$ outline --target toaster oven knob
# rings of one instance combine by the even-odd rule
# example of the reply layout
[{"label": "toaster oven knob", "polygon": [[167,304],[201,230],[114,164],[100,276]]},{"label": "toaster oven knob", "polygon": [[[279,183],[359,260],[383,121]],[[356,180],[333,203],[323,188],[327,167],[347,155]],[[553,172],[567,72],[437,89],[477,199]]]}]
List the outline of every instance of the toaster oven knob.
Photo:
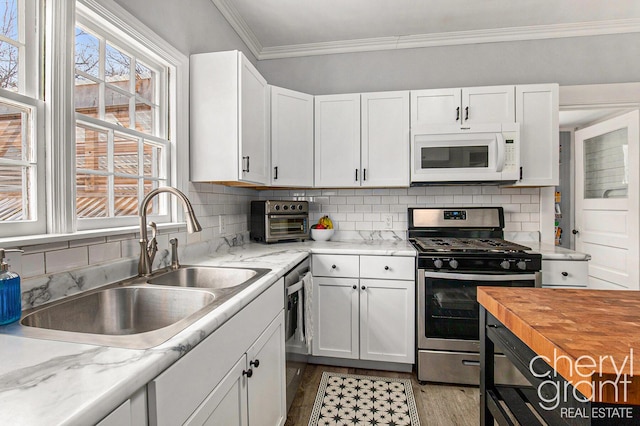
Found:
[{"label": "toaster oven knob", "polygon": [[503,260],[500,264],[501,267],[506,270],[510,269],[510,262],[507,260]]},{"label": "toaster oven knob", "polygon": [[458,261],[454,259],[452,259],[449,261],[449,265],[452,269],[456,269],[458,266]]},{"label": "toaster oven knob", "polygon": [[526,270],[526,264],[524,260],[519,260],[521,261],[517,262],[517,267],[521,270]]},{"label": "toaster oven knob", "polygon": [[439,269],[442,268],[443,264],[442,260],[440,259],[435,259],[433,262],[435,268]]}]

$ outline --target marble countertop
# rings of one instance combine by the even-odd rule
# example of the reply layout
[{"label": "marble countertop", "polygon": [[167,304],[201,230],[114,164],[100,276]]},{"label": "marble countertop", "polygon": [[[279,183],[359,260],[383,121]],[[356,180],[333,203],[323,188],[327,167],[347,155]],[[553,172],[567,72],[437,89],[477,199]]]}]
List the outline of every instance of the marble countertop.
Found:
[{"label": "marble countertop", "polygon": [[537,242],[525,242],[519,242],[531,248],[531,250],[542,254],[542,260],[558,260],[581,261],[588,261],[592,257],[588,254],[575,251],[554,245]]},{"label": "marble countertop", "polygon": [[93,424],[99,421],[140,388],[154,378],[259,295],[310,253],[415,256],[415,249],[405,240],[359,240],[355,241],[343,241],[288,243],[270,245],[250,244],[231,248],[226,252],[201,257],[185,263],[202,265],[268,268],[272,271],[210,313],[159,346],[145,350],[126,349],[28,338],[7,334],[8,327],[0,327],[0,417],[18,425],[65,424]]}]

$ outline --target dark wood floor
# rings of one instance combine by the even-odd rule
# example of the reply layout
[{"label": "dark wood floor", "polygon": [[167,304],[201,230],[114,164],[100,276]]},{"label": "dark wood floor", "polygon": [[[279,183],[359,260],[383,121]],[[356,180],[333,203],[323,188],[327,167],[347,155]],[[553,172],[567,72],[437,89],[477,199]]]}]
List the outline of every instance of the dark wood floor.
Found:
[{"label": "dark wood floor", "polygon": [[292,404],[285,426],[307,426],[313,407],[317,391],[323,371],[328,371],[341,373],[405,378],[411,379],[421,425],[434,426],[474,426],[479,424],[479,392],[477,387],[455,386],[430,384],[424,385],[419,384],[414,373],[403,373],[338,367],[309,364],[306,369],[302,379],[302,383]]}]

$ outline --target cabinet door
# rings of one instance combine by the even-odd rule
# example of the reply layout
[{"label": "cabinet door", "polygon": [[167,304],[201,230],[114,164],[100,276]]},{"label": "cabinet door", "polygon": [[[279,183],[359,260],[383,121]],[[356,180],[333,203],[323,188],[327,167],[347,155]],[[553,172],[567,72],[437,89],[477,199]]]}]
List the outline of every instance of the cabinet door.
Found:
[{"label": "cabinet door", "polygon": [[313,168],[314,96],[278,87],[271,86],[271,185],[278,186],[313,187]]},{"label": "cabinet door", "polygon": [[367,360],[409,363],[414,363],[415,317],[415,281],[360,279],[360,359]]},{"label": "cabinet door", "polygon": [[316,187],[349,187],[360,186],[360,94],[348,94],[344,95],[315,96],[315,177],[314,181]]},{"label": "cabinet door", "polygon": [[462,114],[463,124],[467,125],[491,123],[513,123],[515,120],[515,86],[489,86],[487,87],[462,88]]},{"label": "cabinet door", "polygon": [[239,86],[240,132],[239,136],[240,146],[240,162],[239,167],[241,180],[265,185],[269,183],[269,125],[269,96],[267,82],[244,55],[238,54],[240,82]]},{"label": "cabinet door", "polygon": [[438,89],[436,90],[427,90],[411,91],[411,127],[418,125],[455,125],[461,123],[461,89]]},{"label": "cabinet door", "polygon": [[313,277],[313,324],[312,355],[317,356],[325,356],[355,359],[359,358],[358,317],[359,292],[357,279]]},{"label": "cabinet door", "polygon": [[248,402],[249,422],[250,426],[266,426],[283,425],[286,419],[286,394],[285,371],[284,315],[282,311],[247,352],[247,370],[251,369],[252,373],[248,380]]},{"label": "cabinet door", "polygon": [[399,92],[371,93],[361,94],[361,119],[362,137],[361,150],[362,186],[409,187],[409,92]]},{"label": "cabinet door", "polygon": [[544,85],[520,85],[516,87],[516,121],[521,125],[521,145],[520,143],[522,177],[517,185],[530,186],[555,186],[559,184],[559,107],[558,84],[546,84]]},{"label": "cabinet door", "polygon": [[247,378],[243,374],[246,364],[246,357],[244,354],[230,371],[209,395],[192,415],[184,424],[190,426],[198,426],[202,425],[213,426],[219,425],[240,426],[245,426],[248,424],[247,407]]}]

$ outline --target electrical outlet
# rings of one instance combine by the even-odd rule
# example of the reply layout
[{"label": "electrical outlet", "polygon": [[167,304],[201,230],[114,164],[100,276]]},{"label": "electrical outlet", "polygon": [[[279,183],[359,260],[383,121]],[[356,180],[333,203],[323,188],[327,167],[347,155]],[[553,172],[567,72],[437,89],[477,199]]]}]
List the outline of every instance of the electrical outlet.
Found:
[{"label": "electrical outlet", "polygon": [[219,229],[220,235],[222,235],[226,234],[226,220],[224,215],[219,215]]},{"label": "electrical outlet", "polygon": [[385,229],[392,229],[393,227],[393,215],[391,214],[386,214],[382,216],[385,225]]}]

